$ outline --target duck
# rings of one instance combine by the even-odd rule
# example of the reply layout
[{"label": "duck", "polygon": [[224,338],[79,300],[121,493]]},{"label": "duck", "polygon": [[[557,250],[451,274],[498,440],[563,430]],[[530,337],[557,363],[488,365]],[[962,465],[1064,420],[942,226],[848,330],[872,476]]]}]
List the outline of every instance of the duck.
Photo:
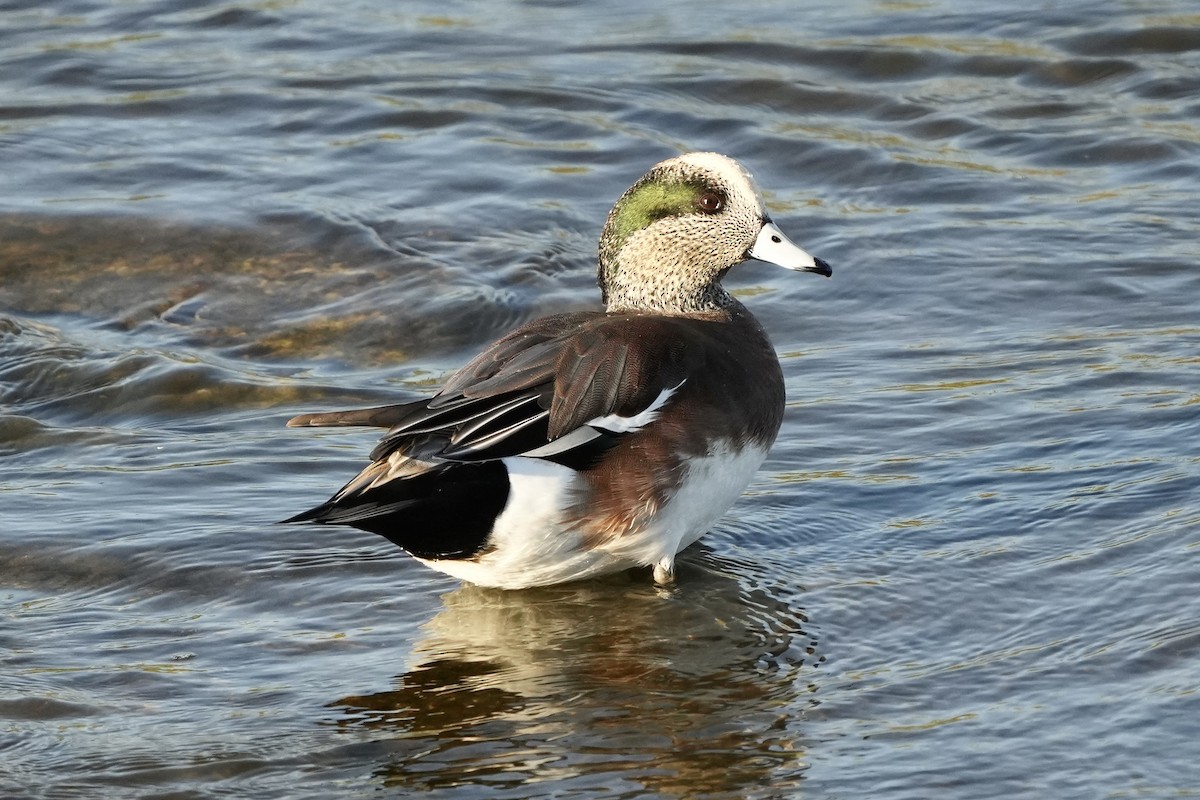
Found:
[{"label": "duck", "polygon": [[393,405],[295,416],[288,427],[366,426],[386,429],[363,469],[326,501],[283,522],[345,525],[383,536],[423,564],[471,584],[514,590],[576,581],[621,571],[645,569],[661,587],[674,585],[677,555],[704,535],[737,500],[765,459],[782,425],[785,397],[781,363],[764,329],[745,306],[721,285],[730,269],[750,259],[829,278],[831,266],[793,243],[771,219],[755,179],[739,161],[719,153],[691,152],[657,163],[620,196],[608,215],[599,238],[597,279],[604,309],[556,314],[526,323],[494,342],[454,373],[433,396]]}]

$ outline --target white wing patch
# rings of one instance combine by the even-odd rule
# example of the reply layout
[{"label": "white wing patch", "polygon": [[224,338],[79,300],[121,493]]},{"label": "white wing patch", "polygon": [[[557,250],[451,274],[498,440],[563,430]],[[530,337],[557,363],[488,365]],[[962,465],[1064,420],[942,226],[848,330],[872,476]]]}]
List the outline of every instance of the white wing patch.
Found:
[{"label": "white wing patch", "polygon": [[678,390],[686,382],[686,378],[674,387],[663,389],[654,401],[642,411],[631,417],[625,417],[614,413],[593,419],[584,424],[589,427],[602,429],[617,434],[633,432],[639,430],[657,419],[666,403]]},{"label": "white wing patch", "polygon": [[561,453],[583,445],[601,435],[599,432],[585,425],[553,441],[521,454],[523,456],[533,458],[543,458]]}]

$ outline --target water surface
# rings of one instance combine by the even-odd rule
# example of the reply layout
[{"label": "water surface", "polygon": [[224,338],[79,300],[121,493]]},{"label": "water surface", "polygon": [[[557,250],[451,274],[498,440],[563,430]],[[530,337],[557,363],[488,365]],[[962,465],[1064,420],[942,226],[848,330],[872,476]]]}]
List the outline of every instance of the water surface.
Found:
[{"label": "water surface", "polygon": [[[1194,742],[1200,737],[1200,312],[1200,17],[1186,2],[1060,3],[1032,10],[999,3],[642,4],[294,2],[218,4],[127,2],[0,3],[0,675],[0,795],[19,797],[472,797],[783,798],[1179,797],[1200,794]],[[778,445],[745,497],[684,561],[678,590],[664,594],[637,572],[573,586],[507,594],[458,585],[363,532],[274,525],[323,498],[362,465],[372,433],[283,429],[294,413],[415,397],[510,327],[551,311],[595,307],[594,244],[609,205],[651,163],[686,149],[715,149],[741,158],[758,175],[780,227],[835,267],[832,282],[747,264],[728,281],[768,329],[783,359],[790,405]]]}]

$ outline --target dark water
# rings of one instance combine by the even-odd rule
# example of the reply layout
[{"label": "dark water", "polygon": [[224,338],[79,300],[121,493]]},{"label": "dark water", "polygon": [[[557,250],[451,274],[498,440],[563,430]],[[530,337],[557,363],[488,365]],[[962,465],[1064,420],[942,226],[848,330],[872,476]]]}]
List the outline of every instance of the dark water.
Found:
[{"label": "dark water", "polygon": [[[1166,798],[1200,795],[1200,11],[1190,2],[950,3],[319,3],[308,0],[240,4],[129,2],[0,3],[0,796],[22,797]],[[372,434],[284,430],[283,421],[301,411],[406,398],[427,390],[492,337],[541,313],[594,305],[594,243],[608,205],[652,162],[685,149],[715,149],[743,159],[758,175],[781,227],[836,268],[828,283],[747,264],[730,281],[770,331],[783,359],[791,402],[781,439],[750,492],[686,560],[678,592],[660,597],[643,574],[511,595],[458,586],[363,533],[272,525],[324,497],[362,464]]]}]

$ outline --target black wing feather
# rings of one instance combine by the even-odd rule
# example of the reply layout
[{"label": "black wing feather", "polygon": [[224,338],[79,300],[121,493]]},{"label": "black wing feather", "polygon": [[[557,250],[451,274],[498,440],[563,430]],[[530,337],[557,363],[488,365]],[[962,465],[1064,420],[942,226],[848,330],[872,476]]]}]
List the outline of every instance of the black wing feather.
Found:
[{"label": "black wing feather", "polygon": [[[591,420],[614,414],[631,417],[650,406],[664,390],[678,386],[694,365],[670,318],[634,314],[620,315],[585,312],[544,318],[506,335],[454,374],[439,393],[427,400],[388,407],[296,417],[290,425],[392,425],[370,455],[373,460],[383,459],[397,451],[427,459],[467,462],[492,460],[535,451],[573,432]],[[565,452],[556,450],[545,455],[561,461]],[[590,438],[579,445],[594,452]]]}]

